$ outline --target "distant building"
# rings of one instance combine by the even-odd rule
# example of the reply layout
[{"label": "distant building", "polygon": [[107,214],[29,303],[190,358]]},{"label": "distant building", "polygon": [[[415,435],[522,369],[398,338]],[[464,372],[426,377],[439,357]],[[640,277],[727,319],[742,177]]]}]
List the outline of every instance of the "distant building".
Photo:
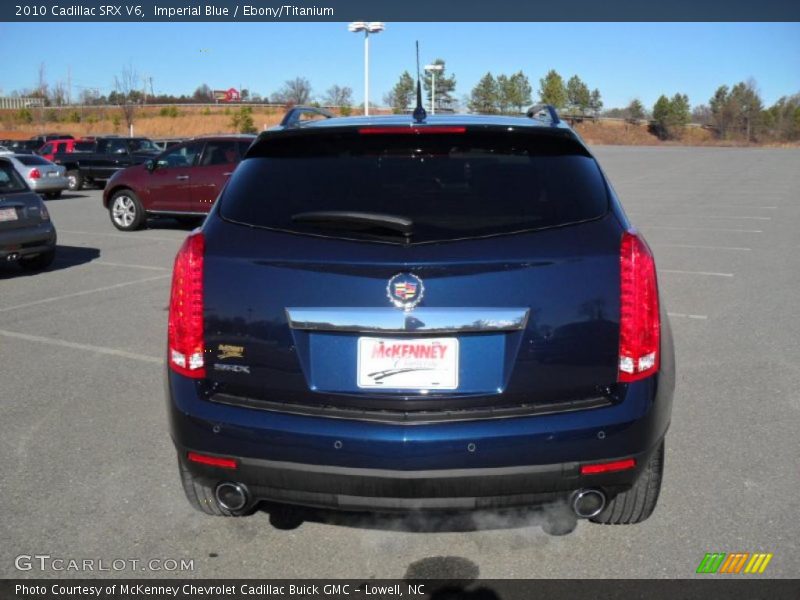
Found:
[{"label": "distant building", "polygon": [[30,97],[4,97],[0,96],[0,109],[19,109],[39,106],[43,106],[42,98]]},{"label": "distant building", "polygon": [[216,102],[240,102],[241,100],[240,92],[234,88],[230,88],[227,90],[214,90],[213,92],[214,98]]}]

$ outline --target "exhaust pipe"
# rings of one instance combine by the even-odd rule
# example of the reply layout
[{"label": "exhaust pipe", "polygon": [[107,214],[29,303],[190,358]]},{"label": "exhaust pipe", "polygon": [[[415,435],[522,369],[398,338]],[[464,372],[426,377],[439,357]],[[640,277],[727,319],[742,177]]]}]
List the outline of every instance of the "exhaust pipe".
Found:
[{"label": "exhaust pipe", "polygon": [[242,484],[231,482],[225,482],[219,484],[216,488],[215,495],[218,505],[225,510],[232,512],[240,511],[247,505],[249,498],[247,488]]},{"label": "exhaust pipe", "polygon": [[6,260],[9,262],[14,262],[18,260],[19,258],[19,254],[15,252],[7,255]]},{"label": "exhaust pipe", "polygon": [[606,502],[606,497],[604,493],[597,489],[582,489],[574,493],[572,500],[572,509],[577,516],[583,518],[590,518],[598,515],[605,508]]}]

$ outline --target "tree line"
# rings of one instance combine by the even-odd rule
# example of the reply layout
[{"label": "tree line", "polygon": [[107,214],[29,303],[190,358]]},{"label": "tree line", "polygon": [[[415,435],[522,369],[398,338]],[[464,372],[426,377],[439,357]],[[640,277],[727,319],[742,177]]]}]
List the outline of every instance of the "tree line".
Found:
[{"label": "tree line", "polygon": [[[574,116],[599,116],[623,118],[634,124],[647,120],[651,131],[663,139],[679,139],[690,122],[697,123],[711,129],[720,140],[765,141],[794,141],[800,139],[800,94],[782,97],[770,107],[765,107],[754,80],[719,86],[709,101],[692,107],[686,94],[661,95],[649,110],[636,98],[625,107],[603,110],[603,100],[598,88],[591,89],[577,74],[566,79],[552,68],[540,80],[535,99]],[[429,108],[433,97],[436,111],[451,112],[466,109],[470,112],[485,114],[522,114],[534,101],[534,91],[529,78],[522,70],[509,74],[487,72],[460,102],[456,97],[456,76],[448,72],[443,58],[438,58],[432,63],[438,67],[434,78],[427,72],[423,74],[425,108]],[[147,103],[170,104],[210,103],[215,101],[212,88],[206,83],[199,85],[191,95],[153,94],[152,79],[141,77],[130,64],[114,80],[114,90],[103,96],[97,90],[85,88],[80,91],[78,101],[86,105],[115,105],[120,107],[126,124],[131,125],[137,107]],[[247,89],[239,90],[242,102],[260,103],[265,102],[284,105],[313,104],[340,107],[340,114],[348,115],[356,108],[351,87],[335,84],[317,97],[308,78],[298,77],[286,81],[278,90],[264,96]],[[12,92],[12,96],[39,98],[42,106],[66,106],[72,103],[69,86],[60,81],[48,86],[43,62],[39,69],[37,86],[33,89]],[[405,70],[382,101],[396,113],[410,113],[416,102],[416,79]]]}]

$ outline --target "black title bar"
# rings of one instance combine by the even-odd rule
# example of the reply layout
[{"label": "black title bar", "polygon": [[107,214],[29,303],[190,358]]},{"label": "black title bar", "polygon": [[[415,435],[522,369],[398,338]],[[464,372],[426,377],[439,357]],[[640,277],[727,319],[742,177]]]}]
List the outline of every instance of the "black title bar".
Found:
[{"label": "black title bar", "polygon": [[800,2],[793,0],[725,0],[671,0],[667,2],[650,2],[639,0],[572,0],[566,3],[540,0],[401,0],[394,2],[375,0],[321,0],[305,3],[288,0],[49,0],[4,0],[0,5],[0,21],[13,22],[111,22],[276,22],[378,20],[388,21],[433,22],[461,21],[484,22],[525,21],[535,22],[552,21],[591,21],[600,22],[623,21],[646,21],[719,22],[754,21],[761,22],[800,21]]},{"label": "black title bar", "polygon": [[797,580],[766,579],[756,576],[736,579],[709,576],[701,579],[683,580],[502,580],[322,580],[318,579],[266,580],[236,580],[230,579],[208,580],[155,579],[139,580],[89,579],[0,580],[0,599],[5,600],[365,600],[403,599],[408,600],[579,600],[628,600],[645,597],[649,600],[701,599],[796,600],[800,585]]}]

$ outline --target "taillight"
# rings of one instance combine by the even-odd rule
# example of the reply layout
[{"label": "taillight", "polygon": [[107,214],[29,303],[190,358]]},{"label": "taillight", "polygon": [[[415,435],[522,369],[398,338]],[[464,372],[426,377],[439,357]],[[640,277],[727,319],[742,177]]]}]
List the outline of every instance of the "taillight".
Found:
[{"label": "taillight", "polygon": [[649,376],[658,371],[660,359],[660,323],[658,293],[654,258],[644,239],[636,231],[627,231],[622,236],[620,252],[620,274],[621,286],[620,309],[620,329],[618,382],[633,382]]},{"label": "taillight", "polygon": [[204,235],[199,231],[186,238],[175,259],[169,308],[168,331],[168,361],[171,368],[176,372],[191,378],[205,378],[204,355],[203,297],[203,277]]},{"label": "taillight", "polygon": [[30,171],[28,175],[29,179],[39,179],[41,178],[41,174],[39,170],[35,168]]}]

